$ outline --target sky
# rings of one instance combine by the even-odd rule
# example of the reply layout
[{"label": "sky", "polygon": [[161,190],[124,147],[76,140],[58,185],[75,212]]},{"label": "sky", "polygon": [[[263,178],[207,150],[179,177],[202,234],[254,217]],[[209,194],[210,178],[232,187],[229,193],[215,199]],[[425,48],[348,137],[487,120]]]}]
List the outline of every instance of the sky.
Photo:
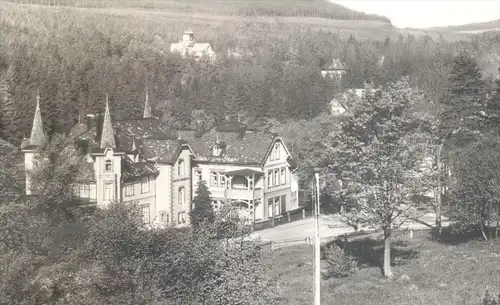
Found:
[{"label": "sky", "polygon": [[400,28],[408,27],[421,28],[439,26],[457,25],[495,20],[500,18],[500,0],[413,0],[332,0],[332,2],[340,4],[354,10],[386,16],[391,19],[393,25]]}]

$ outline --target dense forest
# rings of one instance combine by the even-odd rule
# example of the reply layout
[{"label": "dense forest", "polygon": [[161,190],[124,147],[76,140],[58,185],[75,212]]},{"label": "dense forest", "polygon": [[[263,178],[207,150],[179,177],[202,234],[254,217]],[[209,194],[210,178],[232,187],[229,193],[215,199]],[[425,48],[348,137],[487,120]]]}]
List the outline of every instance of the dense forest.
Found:
[{"label": "dense forest", "polygon": [[81,1],[67,0],[10,0],[9,2],[25,4],[33,4],[53,6],[65,6],[95,8],[135,8],[161,10],[166,10],[170,12],[188,12],[205,13],[218,15],[241,16],[275,16],[298,17],[310,17],[343,20],[369,20],[378,21],[390,24],[390,20],[386,17],[372,14],[367,14],[351,10],[341,5],[329,2],[325,0],[310,0],[306,1],[300,0],[293,1],[293,5],[286,1],[274,0],[162,0],[158,1],[152,0],[85,0]]},{"label": "dense forest", "polygon": [[[310,119],[327,110],[332,96],[341,90],[338,85],[321,77],[319,68],[334,58],[342,59],[348,70],[341,84],[343,88],[362,87],[365,81],[382,85],[408,74],[412,86],[417,86],[436,99],[446,86],[446,79],[442,77],[450,67],[452,56],[460,49],[467,48],[476,56],[481,67],[490,76],[494,75],[499,57],[493,52],[500,49],[500,37],[492,33],[458,41],[444,36],[433,37],[396,34],[384,39],[371,39],[326,28],[318,29],[292,21],[261,22],[256,19],[224,19],[224,22],[202,18],[178,19],[153,12],[146,12],[129,15],[116,14],[107,10],[64,8],[3,3],[0,10],[0,89],[2,137],[16,144],[29,132],[38,88],[45,127],[49,134],[66,131],[87,113],[102,111],[104,98],[108,92],[113,119],[128,119],[140,117],[147,88],[154,115],[177,126],[189,126],[193,110],[202,110],[219,121],[242,113],[246,118],[298,119]],[[197,41],[210,43],[219,55],[215,64],[182,59],[168,51],[170,43],[178,41],[186,27],[193,28]],[[244,50],[243,57],[236,59],[226,57],[228,49]]]}]

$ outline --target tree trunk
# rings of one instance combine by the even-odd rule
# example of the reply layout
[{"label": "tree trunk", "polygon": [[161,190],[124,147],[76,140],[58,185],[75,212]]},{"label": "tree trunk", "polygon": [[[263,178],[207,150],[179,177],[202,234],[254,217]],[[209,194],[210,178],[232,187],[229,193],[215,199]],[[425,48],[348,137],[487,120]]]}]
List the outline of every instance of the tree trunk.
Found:
[{"label": "tree trunk", "polygon": [[484,224],[482,220],[480,222],[480,226],[481,232],[485,241],[488,241],[488,238],[486,234]]},{"label": "tree trunk", "polygon": [[436,216],[435,225],[440,235],[442,230],[441,225],[441,216],[442,196],[441,175],[442,169],[442,165],[441,158],[440,153],[441,155],[442,144],[439,149],[437,160],[438,168],[437,188],[436,201],[435,212]]},{"label": "tree trunk", "polygon": [[391,266],[391,230],[389,229],[384,229],[384,247],[383,268],[383,276],[389,279],[393,278],[393,276]]}]

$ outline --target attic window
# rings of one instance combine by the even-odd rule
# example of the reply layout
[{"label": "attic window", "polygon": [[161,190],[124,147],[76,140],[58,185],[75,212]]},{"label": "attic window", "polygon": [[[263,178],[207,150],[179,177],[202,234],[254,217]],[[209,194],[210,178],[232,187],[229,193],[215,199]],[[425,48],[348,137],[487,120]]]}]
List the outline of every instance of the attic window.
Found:
[{"label": "attic window", "polygon": [[219,156],[220,154],[220,148],[218,144],[215,144],[213,147],[213,156]]},{"label": "attic window", "polygon": [[108,172],[112,172],[112,161],[110,160],[106,160],[105,163],[105,171]]}]

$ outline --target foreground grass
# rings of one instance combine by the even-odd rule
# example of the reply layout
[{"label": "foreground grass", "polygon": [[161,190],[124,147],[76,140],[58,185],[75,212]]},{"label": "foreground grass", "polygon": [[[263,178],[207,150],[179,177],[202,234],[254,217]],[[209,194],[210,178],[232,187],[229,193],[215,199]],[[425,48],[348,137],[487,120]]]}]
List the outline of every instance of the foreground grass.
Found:
[{"label": "foreground grass", "polygon": [[[369,239],[352,243],[348,246],[359,260],[362,266],[355,276],[346,279],[324,278],[322,282],[321,301],[326,304],[378,305],[425,304],[455,305],[464,304],[475,304],[484,294],[486,290],[496,293],[500,292],[500,241],[490,243],[474,241],[457,245],[448,245],[430,241],[425,236],[412,240],[401,238],[395,241],[393,254],[395,279],[391,281],[382,279],[379,264],[380,242]],[[269,276],[281,275],[280,282],[280,304],[306,304],[312,302],[313,272],[312,262],[313,248],[308,246],[301,246],[276,250],[267,258],[270,268]],[[400,277],[404,275],[410,278],[405,280]],[[322,261],[322,267],[326,269],[326,264]]]}]

